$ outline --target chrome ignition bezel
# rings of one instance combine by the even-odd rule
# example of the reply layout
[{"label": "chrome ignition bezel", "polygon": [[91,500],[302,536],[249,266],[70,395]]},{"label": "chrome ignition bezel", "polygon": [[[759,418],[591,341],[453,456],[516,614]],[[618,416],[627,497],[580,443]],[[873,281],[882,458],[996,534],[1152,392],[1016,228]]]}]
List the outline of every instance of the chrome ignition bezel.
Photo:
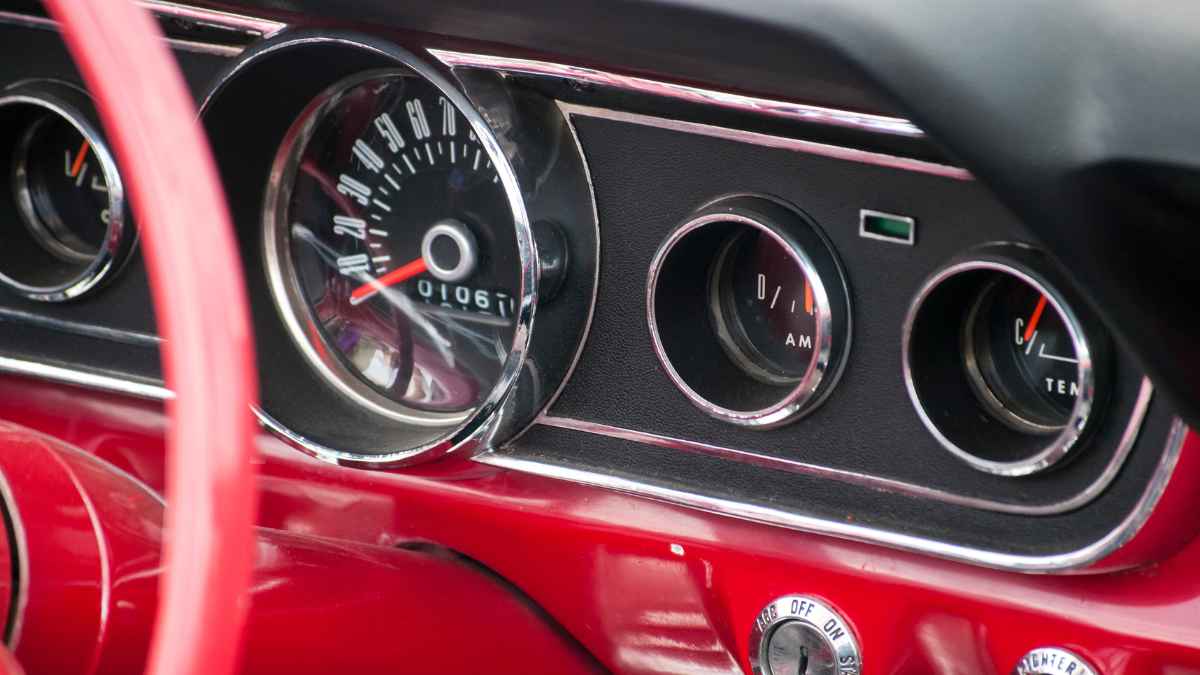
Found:
[{"label": "chrome ignition bezel", "polygon": [[855,631],[843,615],[822,599],[807,595],[786,595],[771,601],[758,614],[751,630],[749,641],[749,661],[754,675],[785,675],[773,672],[770,666],[768,651],[773,637],[777,630],[785,624],[796,622],[818,634],[834,656],[838,675],[859,675],[862,671],[862,653]]}]

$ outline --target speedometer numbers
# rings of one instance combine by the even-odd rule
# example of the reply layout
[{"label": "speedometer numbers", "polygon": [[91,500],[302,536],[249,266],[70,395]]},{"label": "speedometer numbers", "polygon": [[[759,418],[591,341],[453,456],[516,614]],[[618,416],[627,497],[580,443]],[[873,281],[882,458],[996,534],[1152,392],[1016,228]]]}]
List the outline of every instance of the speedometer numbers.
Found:
[{"label": "speedometer numbers", "polygon": [[376,74],[343,84],[318,101],[301,121],[286,172],[294,178],[289,195],[266,239],[267,258],[278,260],[286,286],[283,312],[298,325],[297,338],[338,388],[383,413],[418,422],[472,410],[499,380],[513,340],[521,288],[521,273],[512,206],[496,166],[474,129],[447,96],[424,79],[398,74]]}]

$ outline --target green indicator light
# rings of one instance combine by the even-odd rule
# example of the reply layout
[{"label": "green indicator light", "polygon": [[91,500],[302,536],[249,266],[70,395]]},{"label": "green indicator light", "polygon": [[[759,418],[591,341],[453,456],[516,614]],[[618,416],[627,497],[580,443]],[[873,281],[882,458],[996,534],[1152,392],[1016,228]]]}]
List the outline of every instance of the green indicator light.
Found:
[{"label": "green indicator light", "polygon": [[870,238],[912,245],[915,239],[915,220],[909,217],[863,210],[860,214],[860,235]]}]

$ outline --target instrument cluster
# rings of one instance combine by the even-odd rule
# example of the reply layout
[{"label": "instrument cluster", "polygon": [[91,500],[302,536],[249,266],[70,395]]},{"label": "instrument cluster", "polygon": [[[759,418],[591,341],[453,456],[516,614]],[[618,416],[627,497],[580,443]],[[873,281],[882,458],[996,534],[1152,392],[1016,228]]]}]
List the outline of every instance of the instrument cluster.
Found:
[{"label": "instrument cluster", "polygon": [[[298,449],[332,463],[386,469],[459,453],[479,462],[620,489],[783,526],[817,530],[999,567],[1070,569],[1084,565],[1153,507],[1153,488],[1173,464],[1181,428],[1134,362],[1116,346],[1061,262],[909,123],[843,112],[835,137],[806,107],[680,86],[661,87],[575,66],[431,48],[409,50],[375,36],[339,31],[285,31],[227,58],[202,91],[200,113],[226,187],[248,281],[258,351],[262,424]],[[0,317],[24,327],[0,367],[165,399],[146,287],[119,173],[85,92],[60,77],[19,81],[0,92],[0,152],[10,187],[1,192]],[[756,127],[765,108],[795,124]]]}]

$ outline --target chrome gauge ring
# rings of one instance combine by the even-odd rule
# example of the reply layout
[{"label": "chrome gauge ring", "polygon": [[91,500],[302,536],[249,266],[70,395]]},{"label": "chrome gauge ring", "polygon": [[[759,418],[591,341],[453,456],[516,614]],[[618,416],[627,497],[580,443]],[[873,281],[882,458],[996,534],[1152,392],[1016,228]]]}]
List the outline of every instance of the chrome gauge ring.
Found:
[{"label": "chrome gauge ring", "polygon": [[850,336],[849,301],[842,271],[825,239],[811,220],[795,209],[763,196],[735,196],[709,204],[671,233],[652,260],[647,290],[647,315],[654,350],[667,376],[691,403],[715,419],[747,428],[773,428],[794,420],[814,409],[830,392],[844,365]]},{"label": "chrome gauge ring", "polygon": [[515,383],[529,345],[536,294],[533,236],[515,175],[492,132],[465,97],[440,74],[408,53],[393,49],[394,66],[355,73],[328,86],[298,115],[275,157],[265,197],[261,243],[271,294],[290,337],[315,371],[342,396],[366,412],[426,432],[415,435],[427,440],[389,454],[392,461],[439,455],[481,432]]},{"label": "chrome gauge ring", "polygon": [[[501,95],[506,84],[492,75],[451,73],[385,40],[347,31],[295,31],[261,42],[232,64],[202,104],[202,118],[215,147],[238,225],[241,255],[264,274],[250,285],[260,351],[261,419],[268,428],[297,448],[330,462],[376,468],[431,460],[453,451],[473,454],[516,435],[532,421],[559,389],[580,347],[597,281],[597,231],[581,155],[561,112],[544,99]],[[566,244],[559,256],[539,262],[530,210]],[[538,293],[545,270],[556,271],[565,290],[550,303]],[[250,104],[265,106],[249,125],[244,108]],[[544,331],[540,339],[533,334],[535,308]],[[493,129],[485,116],[507,123]]]},{"label": "chrome gauge ring", "polygon": [[1077,448],[1106,392],[1108,340],[1096,323],[1078,312],[1081,302],[1069,300],[1050,263],[1032,249],[1009,246],[983,248],[977,256],[951,263],[929,278],[918,292],[906,319],[903,343],[905,386],[924,425],[944,448],[977,470],[1003,476],[1023,476],[1049,469]]},{"label": "chrome gauge ring", "polygon": [[114,159],[105,142],[86,94],[69,85],[54,81],[27,81],[0,92],[0,126],[14,133],[0,138],[0,161],[10,169],[11,190],[0,195],[0,217],[5,220],[4,246],[0,250],[0,284],[29,299],[56,303],[81,297],[112,277],[128,259],[136,243],[136,230],[128,223],[123,185]]}]

